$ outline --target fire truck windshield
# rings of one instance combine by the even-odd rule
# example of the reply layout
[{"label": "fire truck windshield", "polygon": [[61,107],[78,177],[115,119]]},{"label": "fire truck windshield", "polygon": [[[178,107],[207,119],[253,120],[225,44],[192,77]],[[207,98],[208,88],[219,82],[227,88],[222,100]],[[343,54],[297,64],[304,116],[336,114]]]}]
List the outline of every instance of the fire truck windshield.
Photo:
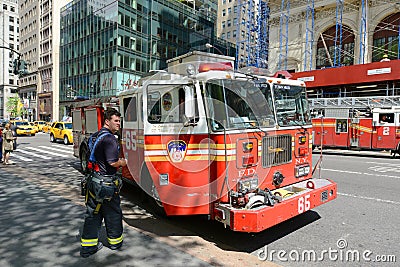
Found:
[{"label": "fire truck windshield", "polygon": [[213,131],[221,131],[225,129],[250,129],[256,127],[273,127],[275,124],[274,116],[270,105],[272,98],[269,90],[263,91],[255,85],[253,81],[243,80],[220,79],[218,80],[210,80],[205,85],[205,98],[211,127]]},{"label": "fire truck windshield", "polygon": [[278,125],[282,126],[301,125],[306,125],[311,123],[309,114],[308,103],[306,96],[306,91],[305,87],[289,85],[274,84],[273,87],[275,103],[277,115]]}]

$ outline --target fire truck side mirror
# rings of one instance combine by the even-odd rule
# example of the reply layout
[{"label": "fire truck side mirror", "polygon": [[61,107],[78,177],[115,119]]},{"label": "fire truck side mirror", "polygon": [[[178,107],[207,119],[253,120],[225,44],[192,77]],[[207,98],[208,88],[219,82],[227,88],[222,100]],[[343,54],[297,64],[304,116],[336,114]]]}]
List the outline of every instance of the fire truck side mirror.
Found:
[{"label": "fire truck side mirror", "polygon": [[194,88],[191,86],[186,86],[184,87],[185,95],[185,116],[190,119],[195,117],[195,105]]}]

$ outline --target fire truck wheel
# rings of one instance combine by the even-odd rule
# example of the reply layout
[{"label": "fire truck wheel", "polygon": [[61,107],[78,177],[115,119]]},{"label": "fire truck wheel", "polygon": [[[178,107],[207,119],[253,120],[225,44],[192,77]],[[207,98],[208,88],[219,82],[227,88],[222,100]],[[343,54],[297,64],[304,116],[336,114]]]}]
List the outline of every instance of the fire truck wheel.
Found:
[{"label": "fire truck wheel", "polygon": [[88,159],[87,158],[87,148],[84,146],[82,146],[80,152],[80,159],[82,171],[85,175],[87,172],[87,163]]},{"label": "fire truck wheel", "polygon": [[54,144],[55,140],[54,135],[52,134],[50,134],[50,142],[53,142]]}]

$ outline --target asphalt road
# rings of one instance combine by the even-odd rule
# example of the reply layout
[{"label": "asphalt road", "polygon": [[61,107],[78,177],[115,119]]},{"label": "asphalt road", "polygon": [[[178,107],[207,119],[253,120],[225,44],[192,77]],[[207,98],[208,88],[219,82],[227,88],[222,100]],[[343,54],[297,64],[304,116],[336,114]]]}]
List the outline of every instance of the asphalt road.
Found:
[{"label": "asphalt road", "polygon": [[[103,262],[110,257],[116,263],[129,266],[208,266],[251,266],[270,265],[267,260],[283,266],[396,266],[395,260],[399,262],[400,225],[397,221],[400,217],[400,199],[397,194],[400,190],[400,159],[377,157],[344,156],[340,155],[324,155],[321,176],[331,179],[338,183],[338,198],[334,201],[307,212],[258,234],[236,233],[226,229],[218,222],[208,221],[206,217],[200,216],[166,218],[159,216],[151,202],[145,202],[138,189],[129,185],[125,185],[122,192],[126,241],[128,245],[123,252],[115,253],[106,249],[85,261],[79,258],[79,234],[84,208],[78,191],[79,185],[79,162],[73,157],[64,157],[48,159],[41,159],[23,164],[17,163],[13,169],[0,168],[0,202],[3,208],[0,217],[1,228],[10,230],[0,234],[0,243],[13,245],[0,247],[0,265],[23,266],[29,259],[36,263],[30,266],[61,265],[78,266],[82,264]],[[19,150],[31,146],[49,146],[48,135],[39,134],[35,137],[19,137]],[[30,244],[19,248],[18,239]],[[377,260],[393,261],[391,263],[376,262]],[[315,162],[320,155],[314,154]],[[24,216],[18,217],[20,210]]]}]

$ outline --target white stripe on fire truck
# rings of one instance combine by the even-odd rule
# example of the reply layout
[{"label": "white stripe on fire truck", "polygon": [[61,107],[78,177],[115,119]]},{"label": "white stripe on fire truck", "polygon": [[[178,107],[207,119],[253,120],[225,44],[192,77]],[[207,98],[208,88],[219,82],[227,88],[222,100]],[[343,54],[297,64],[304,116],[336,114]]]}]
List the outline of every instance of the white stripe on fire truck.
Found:
[{"label": "white stripe on fire truck", "polygon": [[[217,156],[221,155],[225,155],[225,150],[218,150],[212,149],[210,150],[187,150],[186,154],[189,155],[209,155],[207,154],[213,155],[217,155]],[[168,155],[168,152],[165,150],[148,150],[144,151],[144,153],[145,156],[164,156]],[[236,155],[236,150],[234,149],[230,150],[227,150],[226,153],[228,155]]]},{"label": "white stripe on fire truck", "polygon": [[[185,161],[191,161],[204,160],[223,161],[227,160],[228,161],[232,161],[236,160],[236,156],[226,156],[228,157],[222,156],[218,156],[212,155],[206,154],[208,155],[190,155],[185,157],[184,160]],[[170,158],[167,156],[145,156],[145,161],[150,161],[154,162],[161,161],[170,161]]]},{"label": "white stripe on fire truck", "polygon": [[164,156],[168,155],[167,151],[165,150],[150,150],[152,151],[147,150],[145,152],[144,150],[144,155],[147,156],[155,156],[164,155]]}]

